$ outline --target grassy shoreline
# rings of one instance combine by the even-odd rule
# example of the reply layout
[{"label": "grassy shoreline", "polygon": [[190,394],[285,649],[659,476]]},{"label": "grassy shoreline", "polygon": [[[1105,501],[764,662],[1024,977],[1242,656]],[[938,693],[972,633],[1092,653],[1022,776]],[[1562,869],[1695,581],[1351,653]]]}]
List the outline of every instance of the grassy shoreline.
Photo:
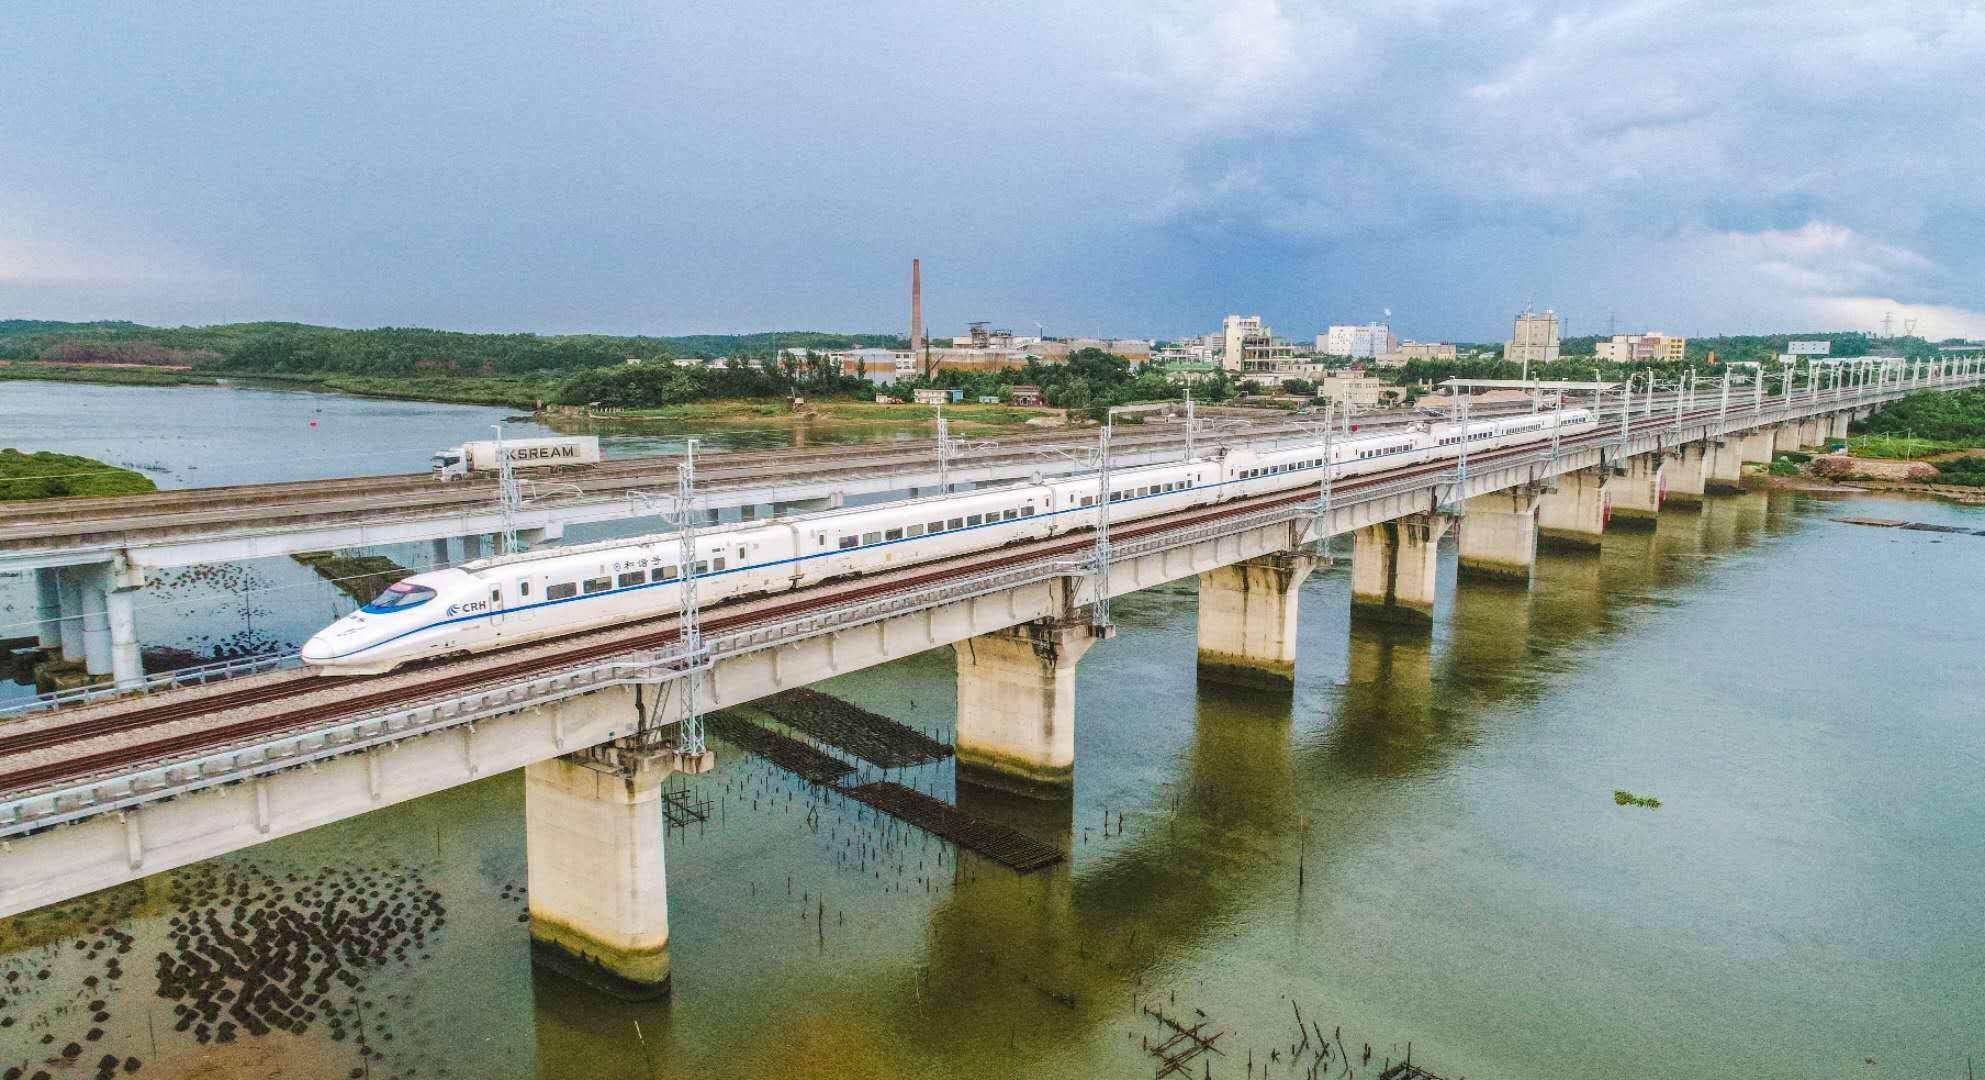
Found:
[{"label": "grassy shoreline", "polygon": [[141,473],[87,457],[45,451],[29,453],[10,448],[0,450],[0,502],[26,501],[50,498],[103,496],[152,492],[157,485]]}]

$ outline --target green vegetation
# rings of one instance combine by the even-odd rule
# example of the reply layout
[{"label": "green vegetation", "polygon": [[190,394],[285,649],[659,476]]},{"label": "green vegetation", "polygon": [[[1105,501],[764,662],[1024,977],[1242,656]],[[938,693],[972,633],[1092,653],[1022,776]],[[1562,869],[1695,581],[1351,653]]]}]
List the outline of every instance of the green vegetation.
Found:
[{"label": "green vegetation", "polygon": [[355,555],[324,551],[295,553],[292,557],[295,561],[311,568],[320,576],[360,603],[369,602],[392,584],[412,574],[410,570],[381,555]]},{"label": "green vegetation", "polygon": [[[1018,369],[977,372],[943,371],[928,379],[907,380],[897,383],[897,392],[905,394],[917,388],[963,389],[966,402],[983,395],[1005,398],[1012,385],[1038,385],[1048,405],[1099,418],[1112,405],[1180,399],[1186,387],[1169,382],[1161,371],[1150,369],[1134,372],[1128,359],[1093,347],[1072,352],[1066,361],[1049,364],[1033,361]],[[1195,399],[1217,403],[1229,399],[1242,389],[1223,371],[1193,387]]]},{"label": "green vegetation", "polygon": [[1794,477],[1803,475],[1803,470],[1801,464],[1783,455],[1774,458],[1767,468],[1768,475],[1784,477]]},{"label": "green vegetation", "polygon": [[1935,463],[1939,473],[1935,482],[1972,487],[1985,487],[1985,455],[1967,455]]},{"label": "green vegetation", "polygon": [[1623,806],[1632,805],[1651,809],[1661,807],[1661,801],[1657,798],[1650,796],[1641,796],[1622,789],[1616,789],[1613,794],[1615,804]]},{"label": "green vegetation", "polygon": [[114,467],[87,457],[46,452],[26,453],[13,449],[0,449],[0,501],[16,501],[69,496],[101,496],[149,492],[156,489],[154,482],[138,472]]},{"label": "green vegetation", "polygon": [[823,356],[815,355],[803,363],[789,356],[780,364],[752,368],[736,362],[728,365],[680,365],[669,363],[613,366],[580,371],[561,381],[553,392],[552,401],[569,405],[595,404],[643,409],[717,399],[843,396],[873,399],[875,386],[858,375],[844,375]]},{"label": "green vegetation", "polygon": [[1848,439],[1848,450],[1855,457],[1896,460],[1917,460],[1953,450],[1964,449],[1965,445],[1941,440],[1889,435],[1858,435]]},{"label": "green vegetation", "polygon": [[17,362],[0,365],[0,380],[49,381],[82,382],[119,385],[157,386],[189,384],[209,385],[215,382],[214,377],[168,368],[101,367],[82,367]]},{"label": "green vegetation", "polygon": [[1985,388],[1973,388],[1954,392],[1928,392],[1912,394],[1883,408],[1858,426],[1859,430],[1876,435],[1901,435],[1965,446],[1985,446]]}]

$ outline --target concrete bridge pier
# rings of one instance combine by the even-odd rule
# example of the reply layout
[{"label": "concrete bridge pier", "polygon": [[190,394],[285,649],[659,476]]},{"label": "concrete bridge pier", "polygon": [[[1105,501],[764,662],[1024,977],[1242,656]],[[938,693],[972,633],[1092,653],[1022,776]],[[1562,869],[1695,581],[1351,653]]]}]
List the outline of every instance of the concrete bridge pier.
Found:
[{"label": "concrete bridge pier", "polygon": [[1666,460],[1663,454],[1649,453],[1626,459],[1623,474],[1615,477],[1610,487],[1614,494],[1612,509],[1613,519],[1623,526],[1652,527],[1658,518],[1666,490]]},{"label": "concrete bridge pier", "polygon": [[1772,460],[1776,438],[1773,429],[1765,428],[1749,432],[1740,437],[1738,444],[1738,452],[1741,463],[1748,464],[1768,465]]},{"label": "concrete bridge pier", "polygon": [[1673,504],[1698,508],[1705,498],[1708,487],[1710,460],[1714,449],[1709,441],[1684,444],[1677,454],[1667,460],[1664,475],[1666,486],[1664,501]]},{"label": "concrete bridge pier", "polygon": [[955,644],[958,679],[955,751],[959,781],[1036,796],[1067,797],[1072,793],[1074,762],[1075,683],[1076,665],[1094,642],[1088,623],[1069,620],[1040,620],[969,638]]},{"label": "concrete bridge pier", "polygon": [[668,994],[670,973],[662,784],[670,770],[660,754],[615,765],[582,752],[539,762],[525,767],[525,809],[530,929],[534,961],[584,983],[629,1000],[650,1000]]},{"label": "concrete bridge pier", "polygon": [[1851,420],[1850,414],[1845,411],[1833,414],[1827,418],[1827,438],[1835,440],[1846,440],[1849,436],[1849,424]]},{"label": "concrete bridge pier", "polygon": [[431,540],[431,553],[432,567],[438,569],[450,565],[450,557],[449,540],[445,537],[438,537]]},{"label": "concrete bridge pier", "polygon": [[470,562],[483,558],[485,553],[482,533],[471,533],[462,537],[463,561]]},{"label": "concrete bridge pier", "polygon": [[1536,561],[1540,497],[1537,491],[1527,486],[1477,496],[1468,500],[1459,528],[1458,544],[1459,548],[1458,572],[1463,575],[1529,582]]},{"label": "concrete bridge pier", "polygon": [[1805,435],[1799,422],[1787,422],[1777,425],[1773,430],[1773,453],[1799,450],[1804,444]]},{"label": "concrete bridge pier", "polygon": [[97,676],[112,674],[112,657],[106,574],[101,566],[78,568],[83,646],[83,659],[88,675]]},{"label": "concrete bridge pier", "polygon": [[1540,538],[1562,546],[1596,548],[1601,545],[1603,533],[1611,512],[1610,478],[1602,468],[1587,468],[1564,474],[1557,478],[1555,490],[1540,495],[1538,525]]},{"label": "concrete bridge pier", "polygon": [[1704,481],[1705,493],[1728,493],[1742,490],[1742,467],[1743,461],[1739,439],[1735,437],[1709,439],[1703,444],[1705,448]]},{"label": "concrete bridge pier", "polygon": [[61,617],[59,633],[61,658],[72,662],[84,660],[83,609],[82,595],[86,568],[79,566],[66,566],[58,569],[58,594]]},{"label": "concrete bridge pier", "polygon": [[1354,534],[1351,602],[1353,617],[1430,627],[1434,615],[1438,543],[1452,523],[1445,515],[1421,513],[1358,528]]},{"label": "concrete bridge pier", "polygon": [[841,508],[844,504],[844,495],[840,492],[835,492],[829,495],[816,498],[787,501],[773,504],[774,516],[783,516],[794,511],[807,512]]},{"label": "concrete bridge pier", "polygon": [[142,683],[144,676],[141,644],[136,629],[136,603],[144,584],[144,573],[120,559],[117,563],[106,565],[102,574],[108,624],[110,673],[116,686],[121,689],[135,688]]},{"label": "concrete bridge pier", "polygon": [[1234,686],[1280,690],[1293,689],[1297,641],[1300,588],[1315,566],[1317,556],[1298,552],[1283,552],[1224,566],[1199,575],[1198,642],[1198,677],[1205,681]]},{"label": "concrete bridge pier", "polygon": [[44,567],[35,569],[36,611],[38,644],[42,649],[53,651],[60,649],[62,642],[62,613],[60,569],[52,567]]}]

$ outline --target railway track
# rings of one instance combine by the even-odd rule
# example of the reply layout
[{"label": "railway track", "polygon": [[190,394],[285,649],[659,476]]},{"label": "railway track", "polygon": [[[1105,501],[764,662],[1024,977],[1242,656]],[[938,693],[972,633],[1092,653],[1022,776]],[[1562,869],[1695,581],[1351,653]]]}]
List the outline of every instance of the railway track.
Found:
[{"label": "railway track", "polygon": [[[483,654],[472,669],[418,684],[348,697],[338,702],[273,713],[217,729],[206,729],[94,752],[0,774],[0,794],[9,794],[135,765],[162,761],[194,751],[213,751],[246,739],[305,729],[357,713],[433,695],[502,684],[557,668],[666,645],[676,640],[677,631],[671,626],[631,636],[619,636],[558,652],[485,667],[488,657],[500,657],[507,649]],[[818,607],[880,598],[949,579],[964,565],[981,572],[1088,550],[1093,546],[1086,530],[988,556],[967,556],[932,565],[907,577],[820,592],[811,590],[786,602],[727,613],[715,608],[704,620],[704,632],[725,631],[763,621],[774,621]],[[342,683],[357,687],[388,676],[340,677],[335,684],[322,678],[297,679],[105,718],[101,721],[43,729],[0,739],[0,755],[22,753],[106,735],[129,733],[202,714],[275,702]],[[1316,499],[1318,490],[1309,487],[1113,529],[1116,540],[1128,540]],[[1335,485],[1334,494],[1342,495],[1450,471],[1454,462],[1440,461],[1391,470]],[[1469,461],[1486,465],[1537,452],[1536,445],[1472,454]],[[1617,432],[1600,430],[1561,440],[1560,447],[1573,448],[1611,441]],[[1672,413],[1633,421],[1633,430],[1673,423]],[[1701,409],[1682,418],[1694,420],[1715,412]],[[534,642],[510,647],[520,650],[546,644]],[[665,614],[652,622],[670,621]]]}]

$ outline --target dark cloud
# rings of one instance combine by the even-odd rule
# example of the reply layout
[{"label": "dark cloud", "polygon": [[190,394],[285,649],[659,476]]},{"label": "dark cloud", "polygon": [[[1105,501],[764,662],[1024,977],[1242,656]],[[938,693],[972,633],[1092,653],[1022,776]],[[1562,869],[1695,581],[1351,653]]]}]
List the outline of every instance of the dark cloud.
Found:
[{"label": "dark cloud", "polygon": [[1581,331],[1606,318],[1679,332],[1878,320],[1887,307],[1915,309],[1942,332],[1981,333],[1978,155],[1985,20],[1967,3],[1510,4],[1409,0],[1361,14],[1341,6],[1250,0],[948,6],[481,2],[353,5],[212,3],[190,13],[108,2],[15,6],[3,17],[11,61],[0,126],[0,311],[49,317],[122,316],[161,321],[264,317],[529,329],[883,328],[901,323],[906,259],[924,256],[931,321],[941,330],[977,317],[1065,332],[1172,334],[1209,328],[1228,310],[1260,311],[1291,336],[1390,307],[1408,335],[1495,339],[1524,302],[1568,310]]}]

